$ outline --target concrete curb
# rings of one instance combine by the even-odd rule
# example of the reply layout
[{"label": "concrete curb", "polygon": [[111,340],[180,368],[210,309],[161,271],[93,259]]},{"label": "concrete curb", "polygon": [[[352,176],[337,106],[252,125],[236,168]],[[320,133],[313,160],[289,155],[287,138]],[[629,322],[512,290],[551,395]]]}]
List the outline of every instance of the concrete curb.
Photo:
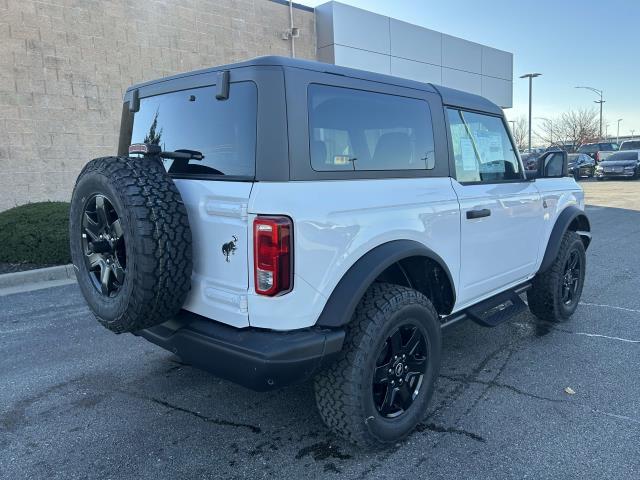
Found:
[{"label": "concrete curb", "polygon": [[0,289],[20,286],[28,284],[34,284],[44,282],[67,280],[68,281],[75,280],[74,268],[72,264],[64,265],[4,274],[0,274]]}]

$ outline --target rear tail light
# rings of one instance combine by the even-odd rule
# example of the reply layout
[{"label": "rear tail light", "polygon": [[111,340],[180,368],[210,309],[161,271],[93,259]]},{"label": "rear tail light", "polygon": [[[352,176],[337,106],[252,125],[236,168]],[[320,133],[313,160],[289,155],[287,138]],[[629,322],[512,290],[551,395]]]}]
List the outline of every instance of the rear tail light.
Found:
[{"label": "rear tail light", "polygon": [[254,277],[256,294],[272,296],[289,292],[293,285],[292,238],[292,222],[288,217],[280,216],[259,216],[254,221]]}]

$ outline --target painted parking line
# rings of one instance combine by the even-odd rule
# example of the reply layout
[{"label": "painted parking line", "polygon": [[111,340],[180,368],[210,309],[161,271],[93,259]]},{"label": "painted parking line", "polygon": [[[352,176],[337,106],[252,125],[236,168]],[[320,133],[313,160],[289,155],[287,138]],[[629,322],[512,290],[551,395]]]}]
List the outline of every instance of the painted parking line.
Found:
[{"label": "painted parking line", "polygon": [[596,307],[607,308],[618,310],[635,313],[640,313],[640,309],[635,309],[615,306],[603,304],[590,303],[584,302],[580,302],[579,305]]}]

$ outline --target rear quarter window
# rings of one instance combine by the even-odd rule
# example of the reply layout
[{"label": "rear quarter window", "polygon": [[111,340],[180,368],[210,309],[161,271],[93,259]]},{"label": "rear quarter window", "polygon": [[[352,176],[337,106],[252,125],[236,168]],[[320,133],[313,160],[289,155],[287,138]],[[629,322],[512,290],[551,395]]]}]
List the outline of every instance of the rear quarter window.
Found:
[{"label": "rear quarter window", "polygon": [[315,171],[337,171],[424,170],[433,169],[435,165],[434,143],[431,113],[427,101],[418,99],[346,88],[313,84],[308,87],[308,101],[311,165]]},{"label": "rear quarter window", "polygon": [[251,177],[255,175],[256,127],[257,107],[257,88],[253,82],[231,83],[228,100],[216,100],[216,86],[210,86],[168,93],[140,99],[140,110],[134,115],[131,143],[149,143],[159,145],[163,151],[191,150],[203,153],[203,160],[179,160],[163,159],[164,165],[169,174],[180,176],[228,176]]}]

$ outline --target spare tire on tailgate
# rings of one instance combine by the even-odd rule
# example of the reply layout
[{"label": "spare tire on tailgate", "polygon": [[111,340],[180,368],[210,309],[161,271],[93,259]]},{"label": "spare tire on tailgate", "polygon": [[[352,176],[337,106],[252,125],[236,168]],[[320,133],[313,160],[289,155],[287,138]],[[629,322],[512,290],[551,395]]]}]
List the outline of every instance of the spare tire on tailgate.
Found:
[{"label": "spare tire on tailgate", "polygon": [[115,333],[132,332],[162,323],[172,318],[180,309],[189,291],[192,268],[191,234],[187,213],[179,192],[158,158],[103,157],[90,161],[80,173],[73,191],[70,214],[70,248],[79,286],[90,308],[100,323]]}]

